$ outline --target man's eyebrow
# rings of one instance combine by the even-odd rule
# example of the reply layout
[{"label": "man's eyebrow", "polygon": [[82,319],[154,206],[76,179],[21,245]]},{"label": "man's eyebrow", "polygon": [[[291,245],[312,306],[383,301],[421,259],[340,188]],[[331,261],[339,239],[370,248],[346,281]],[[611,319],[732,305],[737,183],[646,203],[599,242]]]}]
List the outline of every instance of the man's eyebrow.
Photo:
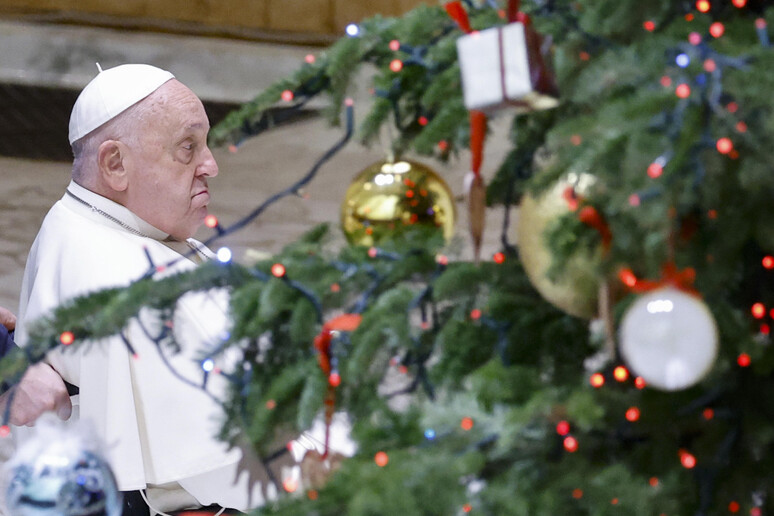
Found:
[{"label": "man's eyebrow", "polygon": [[209,127],[209,124],[205,124],[200,122],[196,122],[185,127],[184,129],[187,130],[203,128]]}]

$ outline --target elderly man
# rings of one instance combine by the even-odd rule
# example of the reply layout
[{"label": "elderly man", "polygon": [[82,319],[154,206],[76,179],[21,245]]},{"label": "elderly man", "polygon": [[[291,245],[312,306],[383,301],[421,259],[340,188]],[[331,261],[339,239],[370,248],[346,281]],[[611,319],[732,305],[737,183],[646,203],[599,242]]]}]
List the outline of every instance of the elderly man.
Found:
[{"label": "elderly man", "polygon": [[[218,167],[207,144],[209,122],[202,104],[195,94],[166,71],[148,65],[130,64],[102,71],[84,88],[71,113],[69,136],[74,155],[72,179],[63,196],[49,211],[30,252],[23,281],[16,342],[25,346],[28,324],[70,298],[105,288],[125,285],[147,273],[151,264],[176,263],[166,273],[185,270],[212,254],[192,236],[206,218],[209,200],[208,179],[218,175]],[[106,445],[107,455],[121,491],[141,493],[153,510],[170,511],[214,504],[243,510],[248,508],[248,490],[245,477],[234,483],[242,451],[228,448],[214,438],[220,410],[210,396],[174,377],[145,331],[153,323],[152,314],[141,315],[124,333],[136,354],[130,355],[120,337],[74,352],[54,350],[45,362],[30,368],[16,388],[16,397],[11,410],[11,423],[30,426],[42,412],[52,410],[61,418],[78,417],[91,420]],[[187,294],[177,306],[174,323],[176,337],[184,352],[168,358],[178,373],[200,379],[202,372],[194,358],[204,349],[216,345],[225,327],[224,303],[214,294]],[[65,382],[79,387],[79,396],[68,397]],[[136,499],[129,495],[130,505],[137,509]],[[140,514],[149,508],[141,503]]]}]

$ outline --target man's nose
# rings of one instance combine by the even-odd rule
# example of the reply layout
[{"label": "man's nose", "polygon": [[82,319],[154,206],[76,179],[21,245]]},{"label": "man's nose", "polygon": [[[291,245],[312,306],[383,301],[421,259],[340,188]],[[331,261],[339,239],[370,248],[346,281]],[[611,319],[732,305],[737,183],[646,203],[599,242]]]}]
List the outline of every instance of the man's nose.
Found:
[{"label": "man's nose", "polygon": [[218,175],[219,169],[215,159],[209,147],[206,147],[202,156],[203,160],[197,167],[196,171],[197,175],[204,175],[210,177],[214,177]]}]

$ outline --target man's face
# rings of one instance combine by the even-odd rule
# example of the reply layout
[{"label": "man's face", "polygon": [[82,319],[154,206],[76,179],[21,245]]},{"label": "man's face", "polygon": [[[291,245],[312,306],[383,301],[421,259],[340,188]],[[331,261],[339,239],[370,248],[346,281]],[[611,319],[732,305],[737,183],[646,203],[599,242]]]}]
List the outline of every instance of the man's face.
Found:
[{"label": "man's face", "polygon": [[178,240],[183,240],[193,235],[205,219],[210,198],[206,179],[218,175],[218,167],[207,143],[209,124],[203,105],[194,93],[181,83],[173,79],[161,86],[146,102],[150,103],[141,122],[137,126],[138,136],[128,143],[129,151],[124,162],[129,174],[129,180],[126,192],[126,207],[144,220]]}]

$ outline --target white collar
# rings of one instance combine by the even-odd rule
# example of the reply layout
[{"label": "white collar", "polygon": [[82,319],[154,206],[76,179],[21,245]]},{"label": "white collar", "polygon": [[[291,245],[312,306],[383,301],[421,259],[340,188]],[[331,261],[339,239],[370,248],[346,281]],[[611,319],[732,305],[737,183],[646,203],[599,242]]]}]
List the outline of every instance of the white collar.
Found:
[{"label": "white collar", "polygon": [[69,206],[80,211],[87,210],[99,216],[108,224],[132,233],[161,241],[167,240],[169,235],[143,220],[124,206],[83,187],[71,180],[62,201]]}]

